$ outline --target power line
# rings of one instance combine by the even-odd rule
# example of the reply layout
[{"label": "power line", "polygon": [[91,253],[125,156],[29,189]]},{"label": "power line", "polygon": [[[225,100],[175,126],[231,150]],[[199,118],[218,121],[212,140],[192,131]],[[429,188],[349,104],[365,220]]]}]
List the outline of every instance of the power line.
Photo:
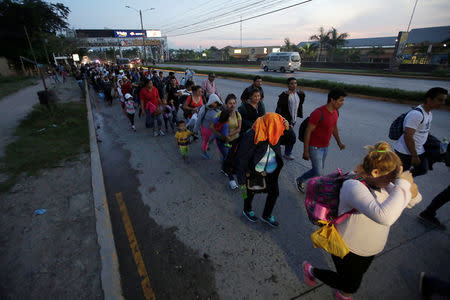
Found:
[{"label": "power line", "polygon": [[307,0],[289,6],[278,9],[261,14],[241,20],[236,21],[225,24],[220,25],[205,29],[193,31],[188,33],[172,35],[167,36],[169,37],[173,37],[187,35],[202,32],[219,28],[235,24],[241,22],[253,19],[270,14],[287,9],[293,7],[313,1],[311,0]]},{"label": "power line", "polygon": [[[195,15],[199,9],[202,11],[203,15],[208,15],[221,10],[225,9],[225,7],[227,7],[239,5],[242,3],[242,0],[238,0],[230,1],[225,3],[221,2],[216,4],[214,1],[208,1],[190,10],[186,11],[187,14],[186,14],[180,19],[174,22],[164,24],[160,27],[170,30],[174,27],[179,26],[187,21],[191,21],[193,19],[199,17]],[[207,4],[213,9],[209,11],[205,11],[210,8],[205,8],[206,4]]]},{"label": "power line", "polygon": [[263,0],[261,1],[257,1],[235,9],[218,16],[213,16],[203,20],[187,25],[183,26],[170,30],[166,31],[166,33],[172,32],[181,29],[203,23],[210,20],[217,20],[218,17],[222,17],[230,14],[237,11],[247,8],[262,2],[264,2],[267,0]]},{"label": "power line", "polygon": [[[257,13],[261,13],[262,12],[267,8],[268,8],[272,9],[282,3],[279,2],[286,2],[286,0],[277,0],[275,1],[271,1],[267,4],[259,6],[258,7],[258,11],[254,12],[256,11],[252,8],[253,9],[243,9],[245,10],[239,12],[238,17],[239,15],[239,21],[240,23],[240,18],[242,15],[246,15],[253,16]],[[173,35],[177,35],[187,33],[191,31],[193,31],[207,29],[211,28],[211,26],[215,26],[217,24],[218,20],[220,20],[227,17],[225,15],[230,14],[228,13],[224,13],[226,14],[219,15],[215,17],[214,22],[206,22],[205,24],[201,24],[197,26],[193,26],[193,28],[184,28],[185,30],[181,32],[171,34]],[[294,0],[289,0],[292,1]]]}]

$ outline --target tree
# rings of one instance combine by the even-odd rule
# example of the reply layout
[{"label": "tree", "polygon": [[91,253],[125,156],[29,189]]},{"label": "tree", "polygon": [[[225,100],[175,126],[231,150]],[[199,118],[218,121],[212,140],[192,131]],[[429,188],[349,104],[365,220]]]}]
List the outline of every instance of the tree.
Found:
[{"label": "tree", "polygon": [[310,60],[314,58],[316,54],[317,46],[318,45],[307,43],[305,45],[299,48],[299,52],[301,53],[302,59],[306,60]]},{"label": "tree", "polygon": [[300,52],[300,50],[298,46],[294,44],[292,44],[289,38],[285,38],[284,41],[285,45],[281,47],[281,51],[290,52]]},{"label": "tree", "polygon": [[[0,38],[3,42],[0,48],[0,55],[17,60],[20,55],[28,57],[32,57],[26,37],[24,28],[26,28],[34,50],[37,60],[41,62],[47,61],[44,47],[46,47],[49,53],[57,50],[52,47],[58,48],[67,44],[63,37],[57,35],[68,28],[67,18],[70,12],[69,8],[60,3],[48,3],[41,0],[4,0],[0,2]],[[48,40],[48,44],[44,45],[44,40]]]},{"label": "tree", "polygon": [[334,61],[334,59],[336,52],[337,48],[344,45],[345,43],[345,39],[350,35],[347,33],[343,33],[339,34],[336,29],[337,28],[332,27],[330,31],[329,29],[328,36],[329,34],[329,39],[327,42],[331,51],[329,53],[330,61]]},{"label": "tree", "polygon": [[319,34],[312,35],[310,38],[310,40],[317,41],[319,45],[319,50],[316,61],[319,61],[321,56],[322,51],[323,50],[321,49],[328,48],[329,45],[328,42],[330,38],[329,35],[330,34],[329,32],[325,32],[323,27],[320,27],[319,30]]},{"label": "tree", "polygon": [[332,29],[328,32],[329,38],[327,42],[329,46],[333,49],[335,49],[339,47],[339,46],[343,46],[345,43],[346,37],[347,39],[349,35],[348,33],[344,33],[338,34],[336,28],[332,27]]}]

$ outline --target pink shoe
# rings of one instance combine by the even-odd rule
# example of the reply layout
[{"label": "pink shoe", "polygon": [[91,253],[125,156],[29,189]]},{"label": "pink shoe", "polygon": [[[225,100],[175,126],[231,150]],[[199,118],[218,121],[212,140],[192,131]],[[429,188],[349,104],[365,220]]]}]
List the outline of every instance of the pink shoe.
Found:
[{"label": "pink shoe", "polygon": [[307,285],[311,287],[313,287],[317,285],[316,279],[313,275],[311,271],[312,270],[312,266],[309,262],[305,261],[302,264],[302,268],[304,279]]},{"label": "pink shoe", "polygon": [[339,290],[337,290],[336,289],[335,294],[336,299],[341,300],[354,300],[351,296],[347,296],[347,297],[341,294]]}]

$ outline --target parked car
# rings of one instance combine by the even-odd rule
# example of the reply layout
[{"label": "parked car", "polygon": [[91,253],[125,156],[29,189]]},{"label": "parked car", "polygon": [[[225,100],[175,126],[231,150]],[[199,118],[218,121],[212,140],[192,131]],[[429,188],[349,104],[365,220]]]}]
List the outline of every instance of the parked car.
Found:
[{"label": "parked car", "polygon": [[301,64],[301,60],[300,56],[298,52],[274,52],[276,53],[271,53],[265,57],[261,64],[261,66],[264,70],[266,72],[270,70],[278,71],[283,72],[289,71],[293,73],[295,71],[299,71]]}]

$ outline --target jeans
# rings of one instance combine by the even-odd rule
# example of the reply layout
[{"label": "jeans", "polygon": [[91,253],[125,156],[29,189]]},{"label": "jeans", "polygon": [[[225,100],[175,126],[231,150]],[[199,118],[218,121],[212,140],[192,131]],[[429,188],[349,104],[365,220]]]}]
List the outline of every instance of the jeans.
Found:
[{"label": "jeans", "polygon": [[327,155],[328,149],[328,147],[319,147],[309,146],[310,158],[312,166],[312,169],[304,173],[304,174],[297,178],[297,181],[304,182],[312,177],[321,176],[325,165],[325,160]]},{"label": "jeans", "polygon": [[151,114],[149,110],[146,110],[146,127],[149,128],[153,128],[154,126],[154,122],[156,121],[160,131],[162,124],[162,119],[161,114],[159,115],[155,115]]},{"label": "jeans", "polygon": [[394,152],[399,156],[399,157],[402,162],[404,171],[409,171],[410,169],[413,176],[414,177],[426,174],[428,170],[428,161],[426,156],[426,152],[418,156],[421,162],[419,166],[413,166],[412,168],[412,156],[401,153],[397,151]]},{"label": "jeans", "polygon": [[127,116],[132,126],[134,125],[135,114],[133,113],[127,113]]}]

